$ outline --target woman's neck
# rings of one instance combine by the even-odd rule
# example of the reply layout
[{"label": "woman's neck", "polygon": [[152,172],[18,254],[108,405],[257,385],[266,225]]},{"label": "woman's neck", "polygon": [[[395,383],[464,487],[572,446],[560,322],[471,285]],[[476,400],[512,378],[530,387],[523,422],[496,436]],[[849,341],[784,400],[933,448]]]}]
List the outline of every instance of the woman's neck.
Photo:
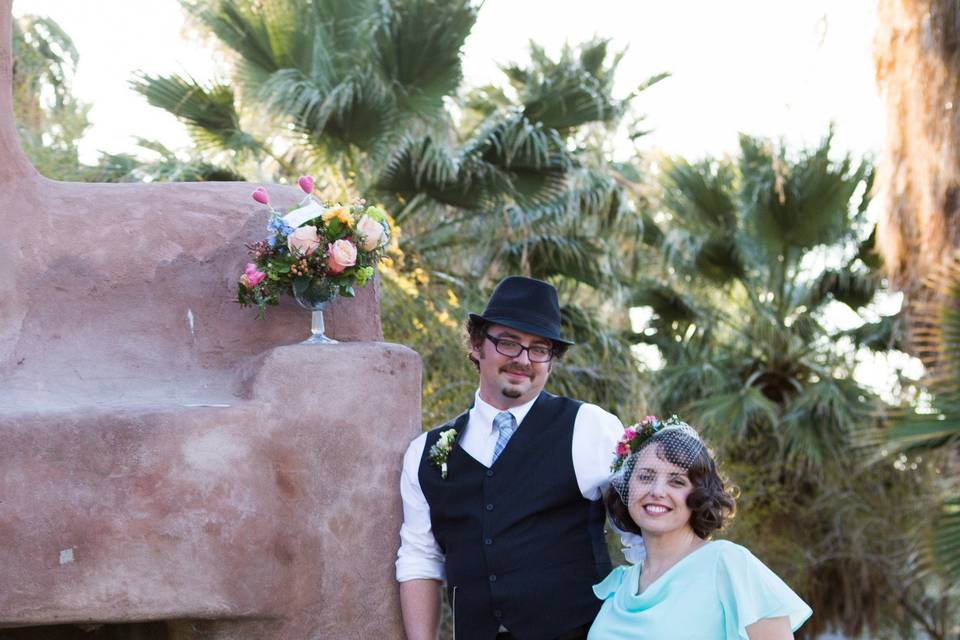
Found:
[{"label": "woman's neck", "polygon": [[680,529],[666,533],[653,533],[644,531],[643,536],[646,552],[646,557],[644,561],[644,571],[655,573],[661,573],[690,553],[707,542],[698,537],[690,527]]}]

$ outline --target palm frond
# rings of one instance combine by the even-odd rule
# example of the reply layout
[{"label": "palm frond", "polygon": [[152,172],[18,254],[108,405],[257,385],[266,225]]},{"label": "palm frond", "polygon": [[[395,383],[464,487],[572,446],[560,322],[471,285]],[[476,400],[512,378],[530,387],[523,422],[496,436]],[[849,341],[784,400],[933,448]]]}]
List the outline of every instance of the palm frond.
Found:
[{"label": "palm frond", "polygon": [[609,270],[602,260],[604,253],[593,236],[579,236],[568,233],[544,233],[539,231],[530,235],[505,244],[492,260],[509,273],[524,273],[536,278],[546,280],[562,276],[598,289],[603,288],[609,284],[610,274]]},{"label": "palm frond", "polygon": [[232,87],[224,84],[202,85],[195,79],[174,74],[167,76],[152,76],[139,72],[130,83],[132,89],[144,96],[151,105],[164,109],[186,124],[197,145],[206,148],[222,148],[238,151],[254,149],[260,146],[253,138],[242,130]]},{"label": "palm frond", "polygon": [[859,347],[866,347],[874,351],[883,352],[893,350],[904,351],[905,347],[903,343],[902,326],[903,320],[902,312],[889,316],[883,316],[878,322],[866,323],[843,334],[853,339],[855,345]]},{"label": "palm frond", "polygon": [[678,224],[694,232],[705,232],[716,236],[734,234],[737,229],[736,203],[733,196],[734,170],[728,162],[705,161],[693,165],[683,159],[675,159],[665,168],[663,180],[665,187],[663,203],[673,214]]},{"label": "palm frond", "polygon": [[831,298],[845,304],[856,311],[870,303],[874,298],[879,287],[879,279],[875,275],[847,269],[830,269],[824,271],[807,287],[805,296],[801,303],[808,309],[817,309]]},{"label": "palm frond", "polygon": [[955,497],[946,501],[940,514],[934,525],[932,544],[934,556],[938,562],[942,572],[950,580],[960,580],[960,498]]},{"label": "palm frond", "polygon": [[870,408],[865,403],[866,394],[853,380],[829,378],[806,384],[799,391],[786,405],[781,426],[787,457],[804,465],[820,467],[830,459],[842,455],[849,447],[851,436],[869,413]]},{"label": "palm frond", "polygon": [[852,235],[851,219],[848,213],[851,199],[868,174],[868,167],[865,163],[855,166],[848,155],[837,161],[831,160],[832,131],[817,148],[801,154],[792,162],[783,148],[775,149],[769,142],[744,135],[740,137],[741,150],[740,169],[743,179],[740,197],[746,220],[746,228],[771,257],[783,254],[785,247],[802,250],[839,242]]},{"label": "palm frond", "polygon": [[694,304],[683,295],[665,284],[654,282],[647,282],[636,285],[628,302],[631,307],[649,306],[661,321],[669,323],[693,323],[698,319],[699,315],[695,309]]},{"label": "palm frond", "polygon": [[397,88],[404,109],[418,115],[441,112],[443,97],[455,95],[462,78],[460,51],[476,20],[478,10],[470,0],[441,1],[437,0],[408,0],[404,2],[384,2],[377,7],[377,28],[373,41],[373,59],[390,84]]},{"label": "palm frond", "polygon": [[753,430],[764,427],[769,428],[778,423],[780,415],[780,407],[762,394],[761,390],[754,387],[745,386],[739,389],[725,393],[717,393],[691,403],[687,409],[698,425],[702,426],[706,435],[717,444],[735,439],[742,439],[751,434]]},{"label": "palm frond", "polygon": [[395,128],[397,116],[392,107],[393,96],[372,72],[361,69],[342,77],[333,85],[325,85],[330,79],[322,78],[323,83],[305,75],[300,70],[288,68],[276,71],[265,80],[260,91],[268,108],[288,120],[310,143],[321,145],[330,140],[342,145],[354,145],[361,148],[369,147]]},{"label": "palm frond", "polygon": [[[622,57],[622,53],[608,57],[608,40],[596,40],[582,44],[578,51],[565,46],[558,61],[551,59],[541,47],[531,43],[531,67],[525,68],[514,65],[501,68],[517,89],[526,118],[562,132],[593,122],[612,123],[620,117],[635,93],[620,101],[612,97],[614,73]],[[649,80],[646,86],[650,86],[660,78]]]}]

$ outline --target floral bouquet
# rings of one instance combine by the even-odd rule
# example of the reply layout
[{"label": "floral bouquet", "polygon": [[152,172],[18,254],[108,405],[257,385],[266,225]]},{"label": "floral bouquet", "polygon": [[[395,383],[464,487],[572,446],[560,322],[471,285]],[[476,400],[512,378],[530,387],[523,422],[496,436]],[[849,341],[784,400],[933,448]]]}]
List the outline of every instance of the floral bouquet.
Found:
[{"label": "floral bouquet", "polygon": [[243,306],[256,305],[262,318],[268,305],[278,305],[282,294],[290,294],[303,306],[309,309],[318,309],[338,295],[354,297],[356,287],[363,287],[373,276],[378,262],[389,239],[389,231],[384,210],[375,206],[366,206],[364,200],[357,200],[348,206],[335,203],[322,203],[312,195],[314,182],[311,176],[301,176],[297,183],[307,195],[298,205],[287,212],[275,209],[271,204],[266,189],[259,187],[252,194],[253,199],[269,208],[270,214],[267,228],[272,234],[266,239],[247,246],[252,259],[239,279],[236,301]]}]

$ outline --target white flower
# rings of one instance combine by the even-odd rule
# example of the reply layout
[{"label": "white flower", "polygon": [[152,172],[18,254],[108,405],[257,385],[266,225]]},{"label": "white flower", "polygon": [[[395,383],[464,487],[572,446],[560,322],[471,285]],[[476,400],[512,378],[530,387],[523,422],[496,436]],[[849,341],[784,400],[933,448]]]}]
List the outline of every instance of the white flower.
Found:
[{"label": "white flower", "polygon": [[437,442],[430,448],[428,455],[428,460],[440,470],[442,479],[446,479],[448,473],[447,460],[454,443],[457,434],[456,430],[451,428],[444,431],[439,434]]}]

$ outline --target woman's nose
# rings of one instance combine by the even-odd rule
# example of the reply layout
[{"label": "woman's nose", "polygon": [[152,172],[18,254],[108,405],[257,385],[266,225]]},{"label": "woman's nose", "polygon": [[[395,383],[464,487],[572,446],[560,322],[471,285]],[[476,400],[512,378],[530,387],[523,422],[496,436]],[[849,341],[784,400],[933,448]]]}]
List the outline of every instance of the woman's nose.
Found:
[{"label": "woman's nose", "polygon": [[651,484],[650,491],[651,495],[657,496],[661,496],[665,495],[666,484],[664,479],[658,476],[653,481]]}]

